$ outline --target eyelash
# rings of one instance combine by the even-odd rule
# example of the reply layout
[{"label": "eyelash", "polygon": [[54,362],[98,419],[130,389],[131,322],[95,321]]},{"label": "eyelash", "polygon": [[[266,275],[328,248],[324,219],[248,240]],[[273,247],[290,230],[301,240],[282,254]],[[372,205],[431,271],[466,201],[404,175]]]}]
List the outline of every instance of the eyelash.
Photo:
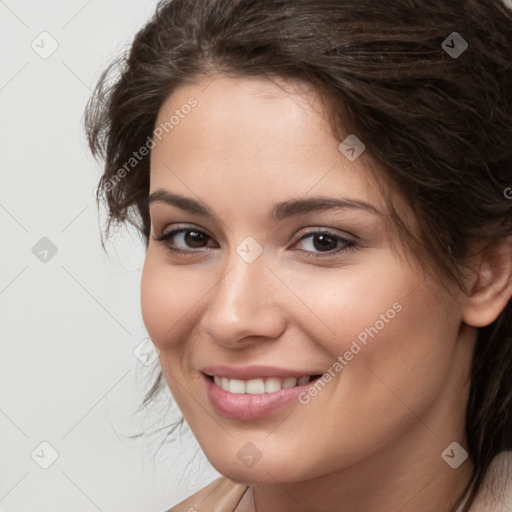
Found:
[{"label": "eyelash", "polygon": [[[335,240],[342,242],[342,247],[331,251],[317,253],[313,253],[310,251],[301,251],[309,258],[320,258],[331,257],[335,254],[343,252],[348,252],[356,248],[356,242],[336,235],[329,231],[325,230],[320,230],[316,231],[312,231],[303,235],[296,243],[297,243],[313,235],[326,235]],[[175,254],[180,254],[189,255],[198,251],[193,249],[189,250],[185,250],[174,247],[168,243],[174,236],[181,233],[192,231],[206,236],[211,239],[207,234],[200,230],[188,227],[190,228],[178,228],[162,234],[153,237],[154,240],[163,243],[168,250]]]}]

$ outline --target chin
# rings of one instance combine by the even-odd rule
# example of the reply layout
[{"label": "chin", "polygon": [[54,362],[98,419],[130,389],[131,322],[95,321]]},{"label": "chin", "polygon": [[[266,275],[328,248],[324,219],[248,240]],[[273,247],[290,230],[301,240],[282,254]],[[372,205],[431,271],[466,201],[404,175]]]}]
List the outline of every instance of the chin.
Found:
[{"label": "chin", "polygon": [[312,474],[311,466],[306,467],[303,459],[301,465],[294,464],[299,456],[296,455],[285,461],[282,457],[277,456],[262,458],[250,467],[245,467],[238,458],[231,459],[207,458],[213,467],[221,474],[225,476],[234,482],[249,485],[258,485],[275,484],[277,481],[281,483],[291,483],[305,481],[321,475]]}]

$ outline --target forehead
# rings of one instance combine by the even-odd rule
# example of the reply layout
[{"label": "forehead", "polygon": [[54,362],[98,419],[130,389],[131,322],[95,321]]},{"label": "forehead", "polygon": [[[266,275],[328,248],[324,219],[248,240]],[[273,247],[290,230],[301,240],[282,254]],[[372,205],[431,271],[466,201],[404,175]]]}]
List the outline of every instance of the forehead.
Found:
[{"label": "forehead", "polygon": [[[282,153],[287,150],[298,150],[297,146],[309,147],[320,144],[330,130],[330,126],[324,120],[320,111],[320,100],[314,91],[298,92],[295,87],[282,81],[275,82],[263,77],[234,78],[221,75],[201,83],[181,85],[169,96],[160,109],[156,125],[165,128],[168,121],[172,118],[172,136],[169,144],[183,138],[189,138],[190,145],[201,137],[201,146],[209,146],[210,153],[214,146],[227,157],[245,151],[245,158],[256,157],[261,160],[267,154],[274,159],[280,155],[277,151],[273,151],[278,143]],[[251,148],[258,151],[256,155],[248,152]],[[188,103],[195,103],[194,107],[188,108]]]},{"label": "forehead", "polygon": [[339,150],[340,141],[335,138],[327,121],[322,101],[312,88],[300,83],[292,84],[281,81],[277,83],[263,77],[235,78],[221,76],[200,83],[182,85],[174,91],[161,107],[155,127],[161,133],[151,155],[151,176],[153,182],[169,178],[169,172],[160,172],[168,168],[196,176],[198,172],[203,181],[214,177],[235,184],[241,176],[246,186],[255,187],[262,179],[271,177],[273,182],[282,186],[302,188],[302,193],[307,193],[306,187],[321,181],[318,186],[330,187],[350,178],[352,190],[359,182],[360,195],[370,186],[369,173],[365,163],[367,159],[364,154],[356,161],[350,161]]}]

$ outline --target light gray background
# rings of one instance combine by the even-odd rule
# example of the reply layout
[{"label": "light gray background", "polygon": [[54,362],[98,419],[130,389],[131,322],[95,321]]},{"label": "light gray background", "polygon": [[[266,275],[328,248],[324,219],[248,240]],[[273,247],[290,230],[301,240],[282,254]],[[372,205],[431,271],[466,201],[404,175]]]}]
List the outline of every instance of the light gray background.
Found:
[{"label": "light gray background", "polygon": [[[136,31],[153,12],[156,0],[0,0],[0,278],[0,511],[11,512],[151,511],[162,512],[218,476],[201,454],[190,434],[164,445],[157,458],[154,454],[160,440],[155,437],[132,442],[125,437],[147,427],[173,420],[173,411],[164,416],[169,397],[163,395],[160,408],[143,417],[133,414],[148,385],[152,367],[143,365],[133,352],[147,336],[140,313],[139,285],[144,252],[142,242],[132,233],[120,231],[106,256],[102,251],[94,191],[101,170],[87,153],[81,122],[84,106],[98,77],[108,62],[126,48]],[[44,246],[33,254],[32,248],[45,236],[57,247],[57,253],[43,262]],[[49,51],[54,40],[59,44],[55,52],[44,59],[31,47],[32,42],[40,52]],[[46,470],[40,466],[50,462],[53,448],[59,456]],[[46,30],[51,37],[39,35]]]},{"label": "light gray background", "polygon": [[[149,384],[154,364],[146,366],[132,352],[147,336],[140,313],[139,286],[144,253],[142,241],[127,230],[118,233],[105,255],[100,245],[100,223],[93,193],[100,174],[100,166],[88,154],[81,122],[84,108],[99,75],[109,61],[121,53],[155,8],[156,0],[45,0],[0,0],[0,247],[0,510],[6,512],[163,511],[217,477],[188,431],[154,455],[162,437],[131,440],[125,436],[172,421],[176,413],[165,414],[169,396],[165,396],[151,414],[135,415],[135,410]],[[34,247],[45,236],[58,248],[56,254],[44,253],[45,245]],[[47,469],[40,467],[51,462],[54,449],[59,455]],[[50,56],[46,55],[57,42],[58,48]]]}]

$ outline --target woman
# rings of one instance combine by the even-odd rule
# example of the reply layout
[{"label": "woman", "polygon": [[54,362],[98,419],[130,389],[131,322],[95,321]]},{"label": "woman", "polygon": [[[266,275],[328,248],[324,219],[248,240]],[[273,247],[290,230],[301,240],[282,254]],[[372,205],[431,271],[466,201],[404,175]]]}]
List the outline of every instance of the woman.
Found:
[{"label": "woman", "polygon": [[153,19],[138,33],[114,83],[106,71],[88,108],[86,122],[91,150],[105,160],[97,198],[106,200],[110,223],[130,221],[139,227],[147,247],[141,287],[143,320],[160,357],[161,372],[147,400],[165,383],[210,462],[223,476],[171,511],[307,512],[510,510],[503,471],[492,471],[512,448],[512,207],[508,191],[512,185],[512,15],[501,1],[259,0],[175,0],[160,4]]}]

